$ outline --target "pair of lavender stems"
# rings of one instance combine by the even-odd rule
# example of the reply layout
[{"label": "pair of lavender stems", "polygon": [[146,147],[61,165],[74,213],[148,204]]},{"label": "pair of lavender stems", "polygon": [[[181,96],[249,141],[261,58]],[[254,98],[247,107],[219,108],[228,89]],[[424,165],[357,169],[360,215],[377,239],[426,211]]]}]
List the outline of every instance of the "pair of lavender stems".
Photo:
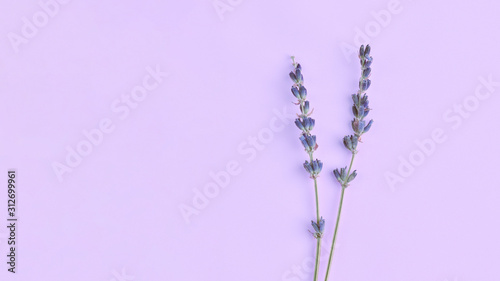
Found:
[{"label": "pair of lavender stems", "polygon": [[[354,118],[351,122],[354,134],[343,137],[344,146],[351,152],[350,166],[334,170],[333,174],[341,186],[341,193],[338,211],[325,278],[325,281],[327,281],[329,276],[339,224],[344,197],[345,190],[357,175],[356,170],[351,172],[354,159],[357,152],[357,147],[362,135],[368,132],[373,124],[373,120],[366,122],[365,118],[370,111],[368,97],[366,93],[371,84],[370,76],[371,72],[371,64],[373,59],[370,55],[371,48],[368,44],[366,48],[362,45],[359,51],[359,56],[361,67],[361,76],[359,82],[359,88],[356,94],[352,94],[353,105],[352,108]],[[313,154],[317,149],[316,136],[311,134],[315,124],[315,120],[310,117],[313,111],[310,107],[307,97],[307,89],[303,86],[304,81],[301,65],[292,57],[294,71],[290,72],[290,77],[294,83],[291,89],[292,93],[298,100],[296,104],[299,105],[300,113],[295,121],[296,126],[301,130],[301,134],[299,138],[309,156],[309,160],[304,162],[303,166],[310,176],[314,181],[316,209],[316,221],[312,220],[311,223],[314,231],[313,235],[317,239],[314,277],[314,281],[318,281],[318,275],[321,241],[325,227],[325,220],[320,216],[319,205],[317,179],[323,167],[323,163],[319,159],[314,160]]]}]

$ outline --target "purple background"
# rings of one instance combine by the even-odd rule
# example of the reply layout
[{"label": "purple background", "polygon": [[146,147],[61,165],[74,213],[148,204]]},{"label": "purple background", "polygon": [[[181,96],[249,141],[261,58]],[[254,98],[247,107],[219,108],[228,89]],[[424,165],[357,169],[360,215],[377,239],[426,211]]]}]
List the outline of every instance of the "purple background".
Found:
[{"label": "purple background", "polygon": [[[369,41],[374,59],[370,96],[374,125],[365,138],[354,164],[359,176],[346,193],[331,281],[500,281],[500,249],[498,156],[498,122],[494,118],[499,106],[499,1],[248,1],[244,0],[124,1],[68,1],[44,8],[38,1],[0,1],[0,115],[1,141],[0,172],[5,174],[0,200],[0,280],[132,280],[136,281],[253,280],[288,281],[312,280],[310,259],[314,254],[315,241],[307,231],[315,215],[313,185],[301,165],[307,157],[298,139],[299,132],[288,118],[279,119],[280,114],[298,112],[290,92],[291,54],[301,63],[314,115],[319,148],[315,155],[326,164],[319,180],[321,213],[327,221],[326,244],[330,244],[340,189],[330,171],[347,164],[350,155],[339,140],[350,131],[350,95],[356,90],[360,67],[350,48]],[[7,273],[6,175],[9,168],[17,169],[18,223],[18,274]],[[107,120],[113,130],[91,146],[92,151],[58,180],[53,164],[66,165],[68,150],[87,143],[84,131],[94,130]],[[149,79],[148,67],[168,74],[136,102],[124,103],[134,88]],[[196,193],[215,186],[211,173],[222,175],[228,166],[232,172],[205,201]],[[196,215],[184,217],[179,208],[193,207],[193,198],[197,201]],[[494,81],[487,88],[480,79]],[[429,139],[441,131],[437,142]],[[30,30],[23,18],[35,26]],[[424,150],[416,143],[426,143]]]}]

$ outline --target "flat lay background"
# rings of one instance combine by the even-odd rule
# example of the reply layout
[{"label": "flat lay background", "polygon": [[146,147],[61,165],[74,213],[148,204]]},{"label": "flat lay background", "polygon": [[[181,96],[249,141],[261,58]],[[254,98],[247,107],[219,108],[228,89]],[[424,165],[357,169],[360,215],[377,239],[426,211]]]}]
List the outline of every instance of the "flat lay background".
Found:
[{"label": "flat lay background", "polygon": [[[291,55],[295,55],[302,67],[316,125],[314,129],[319,147],[314,156],[325,163],[318,181],[321,215],[326,219],[325,247],[330,245],[340,192],[331,170],[348,165],[350,155],[340,142],[343,136],[351,133],[351,96],[356,90],[361,68],[355,54],[360,44],[370,43],[374,59],[369,94],[374,124],[361,143],[354,164],[359,176],[347,190],[330,281],[500,281],[500,182],[497,169],[500,153],[497,114],[500,103],[499,1],[430,1],[408,0],[349,1],[146,0],[138,1],[0,0],[0,173],[4,173],[0,197],[0,280],[188,281],[235,280],[299,281],[312,279],[312,258],[316,249],[310,222],[315,216],[313,183],[301,165],[307,157],[298,139],[299,131],[292,122],[298,108],[290,91]],[[17,170],[16,274],[7,271],[7,170]],[[324,248],[320,274],[323,281],[327,254]]]}]

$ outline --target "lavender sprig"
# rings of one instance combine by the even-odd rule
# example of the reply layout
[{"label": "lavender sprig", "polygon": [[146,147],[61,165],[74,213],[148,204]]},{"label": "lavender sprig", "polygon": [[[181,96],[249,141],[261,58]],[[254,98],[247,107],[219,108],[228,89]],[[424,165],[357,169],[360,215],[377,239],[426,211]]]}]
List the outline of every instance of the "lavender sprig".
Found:
[{"label": "lavender sprig", "polygon": [[370,111],[368,97],[366,93],[371,84],[371,80],[369,79],[371,72],[371,66],[373,59],[370,55],[371,48],[368,44],[365,49],[364,44],[360,48],[358,58],[359,56],[361,67],[361,76],[359,82],[359,88],[356,94],[352,95],[353,104],[352,109],[354,115],[354,119],[351,122],[354,133],[353,135],[345,136],[343,140],[344,146],[352,153],[349,168],[345,167],[340,169],[336,169],[333,171],[334,175],[341,186],[341,194],[337,217],[330,254],[325,277],[325,281],[328,280],[334,249],[341,213],[345,190],[354,179],[356,178],[357,174],[356,170],[351,173],[353,163],[357,150],[358,143],[361,142],[361,136],[369,131],[373,123],[373,119],[367,122],[364,119]]},{"label": "lavender sprig", "polygon": [[299,138],[305,150],[309,156],[309,161],[306,160],[303,165],[306,170],[314,181],[316,206],[316,221],[311,221],[314,231],[313,236],[317,239],[316,260],[315,264],[314,281],[316,281],[318,276],[320,250],[321,244],[321,240],[325,226],[325,220],[320,216],[319,211],[318,191],[317,184],[317,178],[323,167],[323,163],[319,159],[314,160],[313,155],[318,146],[316,142],[316,136],[311,134],[311,132],[315,125],[315,120],[309,117],[314,110],[310,109],[309,101],[306,100],[307,96],[307,89],[303,86],[304,79],[302,73],[302,68],[300,64],[295,62],[294,56],[292,58],[294,71],[290,72],[290,77],[294,83],[291,89],[292,93],[297,100],[297,104],[300,108],[300,113],[295,121],[296,126],[301,130],[301,134]]}]

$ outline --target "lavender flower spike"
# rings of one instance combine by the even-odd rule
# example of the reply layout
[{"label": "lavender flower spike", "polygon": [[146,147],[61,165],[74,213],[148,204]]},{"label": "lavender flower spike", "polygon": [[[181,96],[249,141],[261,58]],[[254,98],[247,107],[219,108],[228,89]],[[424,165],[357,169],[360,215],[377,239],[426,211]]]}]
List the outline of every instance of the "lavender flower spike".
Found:
[{"label": "lavender flower spike", "polygon": [[289,75],[294,83],[291,89],[292,94],[297,100],[296,104],[299,105],[300,113],[294,123],[301,132],[299,139],[309,157],[309,161],[305,161],[303,165],[305,170],[306,170],[314,181],[316,204],[316,221],[312,221],[312,226],[315,231],[313,234],[317,241],[315,270],[314,275],[314,281],[317,281],[318,275],[321,240],[325,225],[325,220],[320,216],[319,211],[318,191],[317,184],[317,179],[323,167],[323,163],[319,159],[314,160],[313,155],[318,147],[316,140],[316,136],[311,134],[311,132],[314,128],[315,124],[315,120],[310,117],[312,110],[310,107],[309,101],[306,100],[307,96],[307,90],[303,84],[304,80],[301,65],[295,62],[294,57],[292,58],[294,69]]},{"label": "lavender flower spike", "polygon": [[325,221],[321,216],[319,223],[312,221],[311,222],[312,225],[314,230],[315,230],[314,237],[317,238],[321,238],[324,231],[325,225]]},{"label": "lavender flower spike", "polygon": [[352,110],[354,117],[351,123],[354,134],[346,136],[343,139],[344,146],[351,152],[351,159],[350,161],[349,168],[334,169],[333,174],[341,186],[341,192],[336,224],[334,231],[333,240],[331,246],[331,250],[326,272],[325,281],[328,281],[329,274],[331,266],[334,249],[343,202],[345,189],[349,186],[352,181],[356,178],[357,174],[356,170],[351,173],[353,163],[357,150],[358,145],[361,140],[361,136],[369,131],[373,124],[373,120],[366,121],[365,118],[371,110],[366,92],[371,87],[371,81],[369,78],[372,72],[371,66],[373,59],[370,55],[371,48],[368,44],[365,49],[363,44],[359,51],[359,56],[361,68],[361,73],[358,85],[357,93],[352,95],[352,99],[353,103]]}]

